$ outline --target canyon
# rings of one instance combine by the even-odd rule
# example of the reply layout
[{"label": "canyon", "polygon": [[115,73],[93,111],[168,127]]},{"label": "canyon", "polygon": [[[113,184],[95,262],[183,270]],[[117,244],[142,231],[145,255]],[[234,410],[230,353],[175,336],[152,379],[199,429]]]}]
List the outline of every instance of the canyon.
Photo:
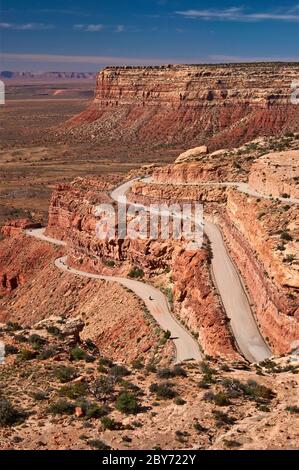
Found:
[{"label": "canyon", "polygon": [[[51,159],[47,147],[6,149],[0,152],[7,169],[0,195],[5,202],[5,191],[24,191],[38,174],[39,186],[47,185],[48,199],[44,196],[42,212],[38,198],[26,193],[34,210],[18,211],[1,224],[0,251],[0,339],[6,346],[5,363],[0,371],[1,384],[0,401],[7,400],[20,410],[20,418],[30,426],[0,426],[0,447],[68,449],[107,448],[115,449],[144,448],[182,449],[269,448],[294,448],[298,439],[295,420],[298,411],[299,283],[299,219],[298,208],[299,108],[290,103],[290,86],[299,73],[299,64],[271,64],[199,65],[147,67],[109,67],[98,73],[94,100],[79,114],[75,113],[62,125],[53,125],[49,134],[59,142]],[[162,223],[155,238],[148,232],[135,239],[122,233],[119,224],[115,223],[115,233],[109,231],[109,224],[120,211],[131,208],[127,220],[133,228],[139,227],[140,217],[138,210],[145,209],[145,220],[149,222],[153,204],[182,204],[200,203],[204,209],[203,243],[195,249],[184,234],[176,237],[170,222],[170,237],[162,238]],[[128,395],[136,405],[133,412],[123,412],[118,405],[119,396]],[[74,370],[63,385],[56,373],[58,367]],[[85,154],[76,162],[85,141],[93,147],[92,161]],[[26,177],[13,170],[18,157],[26,170]],[[52,167],[51,177],[40,173],[45,166]],[[106,237],[98,238],[98,226],[103,227]],[[77,147],[78,154],[71,154],[71,140]],[[96,167],[96,152],[104,160]],[[73,175],[70,160],[79,166]],[[109,210],[99,212],[99,205],[109,206]],[[105,159],[106,147],[113,157]],[[22,389],[19,401],[14,392]]]}]

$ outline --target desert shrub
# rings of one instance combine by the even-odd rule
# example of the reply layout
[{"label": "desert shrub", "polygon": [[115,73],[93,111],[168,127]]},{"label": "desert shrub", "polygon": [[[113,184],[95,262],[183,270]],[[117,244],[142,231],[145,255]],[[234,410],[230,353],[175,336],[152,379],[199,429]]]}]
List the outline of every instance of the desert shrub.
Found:
[{"label": "desert shrub", "polygon": [[9,321],[8,323],[7,321],[6,327],[7,331],[12,331],[10,332],[18,331],[22,330],[22,326],[18,323],[17,322],[13,322]]},{"label": "desert shrub", "polygon": [[149,373],[156,373],[157,371],[156,366],[153,362],[149,362],[146,367],[146,372]]},{"label": "desert shrub", "polygon": [[135,384],[132,382],[126,380],[123,380],[119,381],[119,383],[124,390],[129,390],[137,393],[138,394],[139,391],[141,395],[143,393],[139,387]]},{"label": "desert shrub", "polygon": [[84,414],[87,419],[91,419],[95,418],[97,419],[102,417],[109,413],[109,408],[105,406],[103,406],[99,407],[97,403],[86,400],[82,401],[78,401],[75,406],[81,407]]},{"label": "desert shrub", "polygon": [[258,404],[257,407],[259,411],[265,412],[269,412],[271,411],[269,407],[266,405],[262,404]]},{"label": "desert shrub", "polygon": [[169,368],[164,368],[157,371],[157,375],[159,378],[166,379],[172,378],[176,375],[173,372],[173,370]]},{"label": "desert shrub", "polygon": [[122,391],[117,398],[115,405],[117,410],[123,413],[128,414],[136,414],[138,411],[139,406],[135,395],[127,391]]},{"label": "desert shrub", "polygon": [[58,366],[54,371],[54,375],[61,383],[65,383],[69,382],[73,380],[77,377],[77,372],[75,368],[68,366],[61,365],[63,366]]},{"label": "desert shrub", "polygon": [[75,409],[75,405],[67,400],[62,399],[50,405],[48,409],[48,412],[54,415],[70,415],[74,413]]},{"label": "desert shrub", "polygon": [[187,377],[187,373],[181,366],[177,365],[173,367],[173,371],[175,375],[175,376],[182,377]]},{"label": "desert shrub", "polygon": [[286,248],[283,244],[279,244],[278,246],[277,244],[277,250],[282,252],[286,250]]},{"label": "desert shrub", "polygon": [[221,364],[220,366],[220,370],[224,371],[225,372],[229,372],[231,371],[230,367],[226,364]]},{"label": "desert shrub", "polygon": [[186,371],[180,366],[177,365],[172,368],[164,368],[157,371],[157,375],[159,378],[166,379],[172,378],[177,376],[186,377],[187,375]]},{"label": "desert shrub", "polygon": [[17,349],[14,345],[10,345],[8,344],[6,345],[5,346],[5,354],[8,355],[14,355],[18,353],[19,352],[18,347]]},{"label": "desert shrub", "polygon": [[86,360],[87,354],[85,351],[78,346],[72,348],[70,352],[70,356],[71,360],[77,361]]},{"label": "desert shrub", "polygon": [[225,389],[227,394],[231,398],[235,398],[243,395],[242,385],[240,381],[236,379],[226,378],[224,379],[223,379],[221,383]]},{"label": "desert shrub", "polygon": [[284,193],[280,195],[282,196],[280,197],[285,198],[290,198],[290,195],[286,193]]},{"label": "desert shrub", "polygon": [[21,422],[25,420],[25,415],[23,411],[19,410],[16,409],[10,401],[3,398],[0,398],[0,425],[1,427],[12,426]]},{"label": "desert shrub", "polygon": [[181,406],[182,406],[186,404],[186,401],[180,397],[177,397],[174,402],[175,402],[176,405]]},{"label": "desert shrub", "polygon": [[84,343],[85,343],[86,347],[91,351],[96,351],[94,352],[98,351],[98,347],[95,345],[91,339],[86,339]]},{"label": "desert shrub", "polygon": [[96,439],[97,440],[89,440],[88,443],[91,447],[97,450],[104,451],[111,450],[111,447],[104,442]]},{"label": "desert shrub", "polygon": [[110,368],[114,366],[114,365],[113,361],[107,358],[103,357],[102,356],[99,360],[99,365],[102,366]]},{"label": "desert shrub", "polygon": [[254,400],[264,399],[265,400],[271,400],[275,397],[275,393],[270,389],[260,384],[253,380],[248,380],[246,384],[241,384],[241,388],[245,395]]},{"label": "desert shrub", "polygon": [[88,391],[88,388],[86,383],[80,382],[82,383],[68,384],[62,387],[59,391],[59,395],[62,396],[72,399],[77,399],[86,395]]},{"label": "desert shrub", "polygon": [[121,428],[121,424],[117,422],[111,418],[107,417],[109,416],[103,416],[105,417],[101,418],[101,423],[104,429],[113,430],[117,430]]},{"label": "desert shrub", "polygon": [[200,365],[200,369],[203,375],[202,374],[202,378],[197,385],[201,388],[206,389],[210,387],[210,385],[215,383],[216,382],[214,376],[217,372],[213,369],[210,367],[208,363],[203,361]]},{"label": "desert shrub", "polygon": [[164,332],[164,338],[165,340],[169,340],[171,337],[171,332],[168,330]]},{"label": "desert shrub", "polygon": [[90,391],[95,397],[97,400],[103,399],[107,396],[113,394],[114,391],[115,381],[113,377],[103,375],[99,377],[90,385]]},{"label": "desert shrub", "polygon": [[[260,384],[253,380],[248,380],[245,384],[236,379],[223,379],[222,383],[231,398],[243,395],[251,400],[255,400],[258,401],[262,399],[267,401],[271,400],[275,397],[275,393],[270,389]],[[267,364],[268,368],[272,368],[274,363],[273,364],[271,360],[260,364]]]},{"label": "desert shrub", "polygon": [[40,360],[45,360],[55,356],[57,353],[57,352],[56,348],[52,347],[48,347],[50,348],[45,348],[40,350],[38,356],[36,357]]},{"label": "desert shrub", "polygon": [[47,332],[52,335],[58,337],[61,335],[61,332],[59,328],[55,326],[50,326],[46,328]]},{"label": "desert shrub", "polygon": [[150,391],[156,394],[157,398],[162,399],[172,399],[176,397],[177,396],[177,392],[173,389],[173,384],[169,383],[170,382],[166,382],[158,384],[155,383],[150,386]]},{"label": "desert shrub", "polygon": [[48,393],[43,391],[39,391],[39,390],[37,391],[32,393],[31,395],[34,400],[39,401],[47,400],[48,398]]},{"label": "desert shrub", "polygon": [[114,261],[110,259],[106,260],[105,260],[104,264],[108,267],[111,268],[115,267],[115,261]]},{"label": "desert shrub", "polygon": [[194,429],[198,432],[205,432],[207,429],[198,422],[195,422],[194,425]]},{"label": "desert shrub", "polygon": [[292,241],[293,239],[293,237],[286,231],[285,231],[281,233],[280,238],[285,241]]},{"label": "desert shrub", "polygon": [[127,368],[121,365],[116,365],[112,367],[111,368],[109,373],[116,378],[121,378],[130,375],[130,373]]},{"label": "desert shrub", "polygon": [[213,402],[214,403],[218,406],[226,406],[230,405],[230,401],[228,395],[224,392],[219,392],[215,394],[216,393],[211,392],[207,392],[204,396],[204,400]]},{"label": "desert shrub", "polygon": [[227,447],[228,449],[232,449],[241,447],[242,445],[241,443],[235,440],[230,440],[224,439],[223,442],[226,448]]},{"label": "desert shrub", "polygon": [[42,347],[46,342],[46,340],[37,334],[33,334],[29,336],[28,341],[34,349],[38,349]]},{"label": "desert shrub", "polygon": [[25,335],[21,334],[19,334],[15,336],[15,340],[20,343],[27,343],[28,339]]},{"label": "desert shrub", "polygon": [[276,368],[277,364],[273,361],[270,359],[266,359],[258,364],[260,365],[260,366],[272,371],[274,371]]},{"label": "desert shrub", "polygon": [[283,260],[283,262],[290,263],[292,263],[294,260],[295,262],[296,256],[292,254],[289,254],[285,256]]},{"label": "desert shrub", "polygon": [[21,361],[28,361],[32,360],[36,358],[38,354],[36,351],[28,350],[29,349],[24,349],[19,352],[18,356]]},{"label": "desert shrub", "polygon": [[227,414],[217,410],[216,409],[213,413],[216,424],[217,427],[221,427],[225,425],[232,425],[236,422],[236,418],[232,417]]},{"label": "desert shrub", "polygon": [[144,367],[143,359],[141,358],[137,358],[133,361],[132,362],[132,368],[139,370],[143,369]]},{"label": "desert shrub", "polygon": [[128,276],[128,277],[133,278],[143,278],[144,276],[144,271],[140,268],[135,266],[129,271]]},{"label": "desert shrub", "polygon": [[293,406],[288,406],[286,407],[286,411],[287,411],[293,414],[298,414],[299,412],[299,407],[295,405]]}]

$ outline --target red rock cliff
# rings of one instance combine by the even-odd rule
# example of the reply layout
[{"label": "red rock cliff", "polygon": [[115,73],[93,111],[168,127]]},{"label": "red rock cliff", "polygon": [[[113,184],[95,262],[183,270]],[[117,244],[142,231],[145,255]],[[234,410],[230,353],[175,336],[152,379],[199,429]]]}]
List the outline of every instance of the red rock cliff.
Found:
[{"label": "red rock cliff", "polygon": [[299,75],[299,64],[278,64],[263,64],[205,65],[181,65],[158,67],[108,67],[98,74],[94,100],[90,108],[67,123],[71,133],[82,138],[104,140],[116,140],[154,142],[198,143],[204,141],[216,148],[223,144],[234,145],[248,140],[262,134],[279,134],[284,130],[299,130],[299,107],[291,104],[291,84]]}]

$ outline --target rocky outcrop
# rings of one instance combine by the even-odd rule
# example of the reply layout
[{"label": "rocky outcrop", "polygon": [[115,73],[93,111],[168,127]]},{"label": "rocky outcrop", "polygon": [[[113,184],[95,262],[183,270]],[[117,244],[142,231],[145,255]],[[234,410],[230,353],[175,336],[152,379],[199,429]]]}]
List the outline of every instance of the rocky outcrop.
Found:
[{"label": "rocky outcrop", "polygon": [[286,151],[282,152],[276,152],[268,154],[258,160],[253,166],[249,176],[249,186],[255,190],[265,194],[270,194],[274,197],[289,197],[299,199],[299,151]]},{"label": "rocky outcrop", "polygon": [[2,226],[1,231],[2,232],[4,236],[6,236],[10,237],[10,236],[22,234],[23,230],[30,229],[40,228],[42,224],[36,223],[34,223],[28,219],[16,219],[18,220],[14,220],[7,222]]},{"label": "rocky outcrop", "polygon": [[237,353],[232,334],[229,326],[229,322],[224,312],[212,282],[209,263],[209,255],[208,250],[204,249],[196,252],[189,252],[183,251],[175,258],[173,270],[175,308],[180,319],[183,320],[190,330],[197,334],[200,343],[206,353],[212,356],[217,356],[229,358],[241,358]]},{"label": "rocky outcrop", "polygon": [[179,203],[183,201],[187,202],[191,202],[195,201],[199,202],[212,202],[225,203],[227,198],[227,191],[225,187],[203,185],[203,186],[196,185],[192,186],[179,186],[171,183],[171,182],[163,184],[155,183],[146,183],[141,181],[137,181],[132,186],[131,199],[142,204],[167,202],[172,203]]},{"label": "rocky outcrop", "polygon": [[187,152],[184,152],[176,159],[175,164],[183,163],[192,161],[197,160],[199,160],[202,156],[207,154],[208,150],[207,146],[201,146],[185,151]]},{"label": "rocky outcrop", "polygon": [[67,123],[66,129],[74,136],[89,140],[138,142],[185,143],[193,143],[197,146],[207,142],[214,149],[235,145],[249,140],[262,134],[269,135],[279,134],[285,130],[299,130],[299,107],[291,104],[290,98],[292,81],[298,78],[299,68],[298,64],[268,64],[206,65],[179,65],[159,67],[108,67],[98,74],[94,101],[88,109]]},{"label": "rocky outcrop", "polygon": [[51,257],[55,253],[55,249],[47,244],[37,243],[31,240],[27,240],[26,237],[18,232],[9,231],[9,236],[0,242],[0,294],[14,291],[25,284],[32,279],[37,272],[48,264]]}]

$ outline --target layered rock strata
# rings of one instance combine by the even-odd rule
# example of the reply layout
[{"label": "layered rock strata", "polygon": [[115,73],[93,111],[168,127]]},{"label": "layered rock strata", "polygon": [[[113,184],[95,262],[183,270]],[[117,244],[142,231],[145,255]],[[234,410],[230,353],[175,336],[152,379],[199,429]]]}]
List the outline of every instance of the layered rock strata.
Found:
[{"label": "layered rock strata", "polygon": [[260,135],[278,135],[285,130],[299,130],[299,108],[291,103],[292,83],[299,76],[299,64],[288,64],[269,63],[265,64],[206,65],[180,65],[157,67],[109,67],[98,73],[94,100],[88,109],[68,122],[66,127],[73,136],[94,140],[109,141],[179,143],[209,144],[213,150],[224,146],[231,147]]},{"label": "layered rock strata", "polygon": [[[154,240],[149,238],[133,240],[128,238],[124,240],[113,237],[103,240],[96,239],[96,223],[100,220],[95,215],[92,203],[93,198],[90,191],[89,202],[84,190],[87,182],[75,180],[74,186],[70,185],[66,188],[59,187],[53,195],[51,204],[48,231],[49,235],[64,233],[67,238],[69,261],[74,265],[86,270],[113,275],[120,274],[126,276],[133,267],[141,268],[146,276],[151,277],[154,273],[159,274],[173,270],[175,283],[174,287],[175,309],[178,316],[198,338],[205,351],[211,355],[219,355],[227,357],[238,357],[231,332],[217,293],[213,288],[209,270],[209,251],[205,249],[190,253],[182,248],[182,243],[171,239],[167,240]],[[78,190],[82,184],[82,193]],[[98,200],[102,197],[97,193]]]}]

